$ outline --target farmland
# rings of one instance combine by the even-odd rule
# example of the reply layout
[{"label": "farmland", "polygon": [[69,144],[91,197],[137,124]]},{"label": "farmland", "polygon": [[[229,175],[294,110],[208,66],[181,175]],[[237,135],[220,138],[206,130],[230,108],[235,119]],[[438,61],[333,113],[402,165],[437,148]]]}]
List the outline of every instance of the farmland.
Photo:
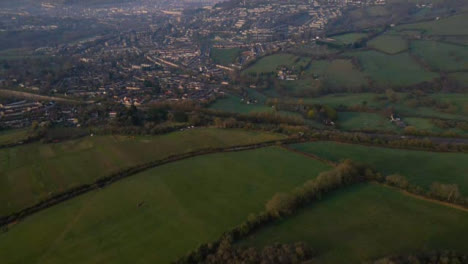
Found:
[{"label": "farmland", "polygon": [[0,134],[0,146],[3,145],[11,144],[16,143],[20,141],[25,140],[28,136],[28,132],[26,129],[22,129],[20,130],[13,130],[1,131]]},{"label": "farmland", "polygon": [[219,99],[209,107],[212,109],[234,113],[242,113],[265,112],[269,112],[273,111],[272,108],[260,103],[252,104],[247,104],[246,102],[242,102],[240,97],[233,95],[229,95],[224,98]]},{"label": "farmland", "polygon": [[380,51],[391,54],[399,53],[408,49],[408,42],[400,36],[398,35],[390,34],[386,34],[377,37],[368,42],[368,46],[369,46]]},{"label": "farmland", "polygon": [[0,215],[4,215],[14,212],[31,205],[53,194],[64,191],[74,186],[92,182],[99,178],[129,167],[164,158],[170,155],[193,151],[198,149],[239,145],[279,139],[284,137],[277,134],[252,132],[240,130],[200,129],[187,130],[189,131],[171,133],[163,136],[103,136],[87,137],[55,144],[46,144],[36,143],[0,150],[0,196],[2,201],[9,201],[0,204]]},{"label": "farmland", "polygon": [[316,155],[323,158],[334,161],[339,161],[343,159],[350,158],[356,161],[367,163],[386,175],[398,173],[405,176],[411,184],[427,188],[434,182],[449,183],[455,183],[459,185],[460,191],[466,195],[468,194],[468,179],[467,175],[468,169],[468,154],[458,153],[447,153],[429,152],[365,146],[330,142],[315,142],[310,143],[294,145],[295,149]]},{"label": "farmland", "polygon": [[262,229],[240,243],[242,245],[260,247],[277,242],[290,243],[297,241],[304,241],[317,251],[318,255],[315,263],[361,263],[394,254],[444,248],[451,248],[465,253],[468,249],[468,240],[466,236],[460,234],[468,234],[468,216],[467,212],[416,199],[384,186],[369,184],[364,184],[342,190],[328,196],[307,208],[301,210],[294,216]]},{"label": "farmland", "polygon": [[332,87],[342,87],[357,88],[362,87],[367,85],[367,81],[364,75],[358,70],[354,66],[349,60],[337,59],[338,60],[327,61],[323,60],[317,61],[313,61],[307,70],[306,73],[321,77],[321,79],[325,79]]},{"label": "farmland", "polygon": [[234,62],[241,52],[242,51],[238,48],[222,49],[213,48],[211,51],[210,55],[212,59],[213,59],[215,63],[223,65],[228,65]]},{"label": "farmland", "polygon": [[345,130],[353,130],[376,131],[388,131],[397,130],[397,127],[391,123],[389,119],[380,114],[375,113],[345,112],[340,112],[338,116],[339,117],[338,122],[339,127]]},{"label": "farmland", "polygon": [[349,33],[347,34],[333,36],[331,37],[341,44],[347,45],[355,43],[368,36],[364,33]]},{"label": "farmland", "polygon": [[406,29],[415,30],[419,30],[423,33],[429,35],[468,35],[468,28],[463,26],[466,21],[468,14],[465,13],[458,15],[431,21],[404,25],[398,27],[397,29],[402,30],[408,30]]},{"label": "farmland", "polygon": [[363,51],[350,53],[348,55],[358,58],[363,68],[364,73],[371,78],[375,82],[377,86],[407,86],[417,84],[423,82],[430,82],[439,76],[436,73],[427,71],[415,61],[410,56],[408,53],[402,53],[394,55],[388,55],[374,51]]},{"label": "farmland", "polygon": [[248,68],[244,71],[245,74],[254,73],[258,74],[259,73],[268,73],[275,72],[279,66],[298,67],[303,67],[307,66],[307,65],[310,60],[306,58],[302,58],[289,54],[285,54],[281,53],[264,57],[259,60],[253,65]]},{"label": "farmland", "polygon": [[265,203],[276,191],[286,191],[316,176],[319,172],[329,169],[328,165],[276,147],[272,147],[250,151],[207,155],[164,165],[125,179],[103,189],[91,192],[38,213],[13,226],[7,233],[0,233],[0,258],[5,263],[31,263],[37,261],[45,263],[94,263],[98,262],[127,263],[132,262],[136,259],[143,263],[167,263],[178,258],[201,243],[211,241],[219,237],[223,232],[245,220],[249,214],[261,211]]},{"label": "farmland", "polygon": [[429,64],[431,68],[435,70],[448,71],[459,71],[468,70],[468,48],[464,46],[444,43],[432,41],[413,41],[411,45],[411,51],[415,54],[420,57]]}]

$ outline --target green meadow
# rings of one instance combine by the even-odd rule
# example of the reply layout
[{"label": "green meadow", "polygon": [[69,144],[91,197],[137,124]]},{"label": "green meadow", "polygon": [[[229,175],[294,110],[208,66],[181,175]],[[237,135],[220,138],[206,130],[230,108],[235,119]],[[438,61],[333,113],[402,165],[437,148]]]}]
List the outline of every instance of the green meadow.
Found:
[{"label": "green meadow", "polygon": [[16,129],[14,130],[10,130],[0,131],[0,147],[1,145],[12,144],[17,143],[28,138],[28,133],[27,129]]},{"label": "green meadow", "polygon": [[433,41],[413,41],[411,44],[411,52],[415,54],[429,64],[432,69],[439,71],[461,71],[468,70],[468,47],[464,46],[445,43]]},{"label": "green meadow", "polygon": [[391,54],[402,52],[408,49],[408,41],[401,37],[401,36],[393,34],[385,34],[375,38],[368,42],[368,46],[383,52]]},{"label": "green meadow", "polygon": [[356,131],[354,130],[363,131],[396,131],[398,130],[397,126],[391,123],[389,119],[381,114],[376,113],[356,112],[338,112],[338,127],[344,130],[349,130]]},{"label": "green meadow", "polygon": [[101,136],[89,137],[52,144],[34,143],[6,149],[0,149],[0,200],[5,202],[0,203],[0,215],[6,215],[32,205],[52,195],[82,184],[93,182],[97,179],[129,167],[164,158],[171,155],[193,151],[198,149],[248,144],[285,138],[281,135],[240,130],[204,129],[194,129],[157,136]]},{"label": "green meadow", "polygon": [[281,53],[267,56],[260,59],[254,64],[242,72],[245,74],[254,73],[258,74],[261,73],[267,73],[276,72],[277,68],[281,66],[294,67],[292,66],[299,67],[306,67],[310,60],[311,59],[303,58],[290,54]]},{"label": "green meadow", "polygon": [[468,212],[417,199],[390,188],[374,184],[363,184],[344,189],[325,196],[321,201],[316,202],[304,209],[299,210],[297,214],[261,229],[240,243],[243,246],[250,246],[261,247],[275,243],[293,243],[299,241],[305,242],[317,252],[317,256],[311,263],[337,264],[342,263],[367,263],[377,259],[391,255],[405,254],[425,250],[440,250],[449,248],[463,252],[468,252]]},{"label": "green meadow", "polygon": [[224,65],[228,65],[235,62],[236,58],[240,55],[242,49],[236,48],[223,49],[213,48],[211,51],[210,55],[214,62],[218,64]]},{"label": "green meadow", "polygon": [[465,25],[468,18],[468,13],[452,16],[446,18],[442,18],[438,20],[435,19],[431,21],[409,24],[402,25],[397,27],[397,30],[418,30],[425,34],[430,35],[468,35],[468,29]]},{"label": "green meadow", "polygon": [[329,166],[304,156],[276,147],[255,150],[200,156],[160,166],[122,180],[100,190],[90,192],[35,214],[12,226],[8,232],[0,233],[0,258],[4,264],[23,263],[169,263],[201,244],[215,240],[225,231],[244,221],[250,213],[256,213],[262,210],[265,204],[276,192],[289,190],[318,175],[321,171],[328,170]]},{"label": "green meadow", "polygon": [[330,37],[334,39],[338,42],[345,45],[353,44],[357,42],[366,37],[367,37],[367,34],[363,33],[349,33],[345,34],[332,36]]},{"label": "green meadow", "polygon": [[427,71],[414,60],[411,57],[408,53],[402,53],[394,55],[389,55],[375,51],[363,51],[359,52],[346,53],[349,56],[353,56],[359,59],[363,69],[363,72],[373,80],[378,87],[390,87],[394,86],[398,87],[403,86],[408,86],[424,82],[429,82],[440,76],[436,73]]},{"label": "green meadow", "polygon": [[350,60],[341,59],[331,60],[332,61],[325,60],[313,61],[305,73],[312,75],[317,76],[321,79],[324,79],[327,83],[333,87],[338,88],[342,87],[355,88],[367,86],[367,81],[363,73],[362,73],[352,64]]},{"label": "green meadow", "polygon": [[316,155],[323,158],[336,162],[348,158],[371,165],[380,172],[386,175],[398,173],[404,176],[413,184],[428,189],[433,182],[438,182],[452,184],[458,184],[462,193],[468,196],[468,154],[462,153],[450,153],[419,151],[367,146],[329,142],[311,142],[313,143],[297,144],[292,147],[298,150]]}]

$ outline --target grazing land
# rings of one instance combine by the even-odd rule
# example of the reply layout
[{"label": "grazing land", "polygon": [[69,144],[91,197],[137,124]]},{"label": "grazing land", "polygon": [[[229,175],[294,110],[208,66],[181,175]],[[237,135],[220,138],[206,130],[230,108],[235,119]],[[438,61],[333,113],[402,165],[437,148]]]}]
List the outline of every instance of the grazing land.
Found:
[{"label": "grazing land", "polygon": [[426,70],[415,61],[411,57],[408,53],[402,53],[394,55],[389,55],[375,51],[362,51],[358,52],[348,53],[348,55],[358,58],[363,68],[364,73],[372,79],[378,87],[383,86],[389,87],[396,86],[405,86],[414,85],[419,83],[432,81],[440,75]]},{"label": "grazing land", "polygon": [[236,113],[243,113],[264,112],[269,112],[273,111],[273,109],[261,103],[256,103],[248,104],[244,101],[241,101],[240,97],[233,95],[227,95],[226,97],[216,100],[211,106],[210,104],[210,109],[218,110],[227,112]]},{"label": "grazing land", "polygon": [[18,130],[12,130],[0,131],[0,146],[3,145],[18,143],[20,141],[24,140],[28,137],[28,133],[27,129],[20,129]]},{"label": "grazing land", "polygon": [[210,55],[214,62],[218,64],[224,65],[228,65],[234,62],[241,52],[241,49],[237,48],[224,49],[212,48],[211,51]]},{"label": "grazing land", "polygon": [[375,38],[368,42],[368,46],[369,46],[382,52],[393,54],[397,53],[402,52],[408,49],[408,41],[401,37],[402,36],[391,34],[385,34]]},{"label": "grazing land", "polygon": [[345,130],[352,130],[375,131],[397,131],[397,126],[391,123],[389,119],[385,118],[383,115],[375,113],[355,112],[340,112],[338,115],[338,123],[339,127]]},{"label": "grazing land", "polygon": [[90,263],[102,262],[107,263],[126,263],[133,262],[137,259],[145,263],[169,263],[195,248],[201,243],[209,242],[219,237],[222,233],[245,220],[250,213],[256,213],[262,210],[265,203],[278,191],[287,191],[318,175],[321,171],[328,170],[329,166],[301,155],[275,147],[256,150],[200,156],[158,167],[115,183],[103,189],[91,192],[32,215],[14,226],[7,233],[0,233],[0,257],[3,263]]},{"label": "grazing land", "polygon": [[277,54],[264,57],[257,61],[256,63],[245,70],[244,73],[256,73],[254,74],[276,72],[277,68],[281,66],[293,67],[306,67],[310,60],[311,59],[303,58],[290,54],[279,53],[281,54]]},{"label": "grazing land", "polygon": [[0,150],[0,197],[2,201],[8,201],[0,203],[0,215],[6,215],[32,205],[52,195],[82,184],[90,183],[101,177],[107,176],[122,169],[167,157],[173,155],[205,148],[222,147],[255,143],[285,138],[278,134],[254,132],[241,130],[202,129],[194,129],[181,132],[177,132],[159,136],[99,136],[89,137],[52,144],[46,144],[36,143]]},{"label": "grazing land", "polygon": [[367,86],[367,81],[363,73],[362,73],[352,64],[350,60],[338,59],[337,60],[327,61],[328,60],[313,61],[307,70],[306,73],[313,75],[325,80],[329,85],[335,88],[345,87],[354,88],[362,87]]},{"label": "grazing land", "polygon": [[461,71],[468,70],[468,47],[464,46],[445,43],[438,42],[434,41],[413,41],[411,44],[411,52],[422,58],[426,62],[428,63],[431,69],[441,71]]},{"label": "grazing land", "polygon": [[348,158],[371,165],[376,169],[386,175],[398,173],[406,177],[410,183],[428,189],[433,182],[437,182],[453,184],[458,184],[462,193],[468,196],[468,154],[462,153],[452,153],[430,152],[365,146],[359,145],[330,142],[312,142],[314,143],[298,144],[292,146],[298,150],[313,154],[332,161],[338,161]]},{"label": "grazing land", "polygon": [[335,39],[338,42],[345,45],[353,44],[357,42],[366,37],[367,37],[367,34],[363,33],[347,33],[349,34],[345,34],[333,36],[331,38]]},{"label": "grazing land", "polygon": [[434,20],[420,23],[408,24],[397,27],[397,29],[402,30],[408,30],[406,29],[415,30],[419,30],[423,33],[429,35],[468,35],[468,28],[464,26],[460,26],[465,24],[468,18],[468,13],[452,16],[438,20]]},{"label": "grazing land", "polygon": [[313,263],[363,263],[394,254],[424,250],[433,250],[443,248],[449,248],[463,252],[468,251],[468,224],[468,212],[417,199],[390,188],[374,184],[363,184],[335,192],[309,207],[301,210],[295,215],[258,231],[239,244],[260,247],[277,242],[282,243],[291,243],[297,241],[305,241],[312,248],[318,251],[318,256]]}]

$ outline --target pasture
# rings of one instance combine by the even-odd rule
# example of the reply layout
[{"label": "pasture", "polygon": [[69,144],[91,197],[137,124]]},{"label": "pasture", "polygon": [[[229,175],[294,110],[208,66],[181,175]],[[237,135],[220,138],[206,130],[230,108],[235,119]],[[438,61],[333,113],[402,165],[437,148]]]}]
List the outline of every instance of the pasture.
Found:
[{"label": "pasture", "polygon": [[336,264],[341,263],[367,263],[379,258],[395,254],[403,254],[422,250],[453,249],[465,253],[468,249],[468,212],[417,199],[390,188],[375,184],[363,184],[344,189],[326,196],[321,200],[304,209],[299,210],[297,214],[261,229],[239,244],[243,246],[250,246],[261,247],[275,243],[293,243],[299,241],[303,241],[317,251],[318,256],[312,263]]},{"label": "pasture", "polygon": [[276,192],[289,190],[318,175],[321,171],[328,170],[329,166],[301,155],[275,147],[256,150],[200,156],[164,165],[125,179],[100,190],[91,192],[37,213],[14,225],[8,232],[0,233],[0,258],[3,263],[99,263],[169,263],[205,242],[209,242],[218,238],[223,232],[244,221],[250,213],[256,213],[262,210],[264,205]]},{"label": "pasture", "polygon": [[332,36],[330,37],[335,40],[341,44],[346,45],[351,45],[357,42],[366,37],[367,37],[367,34],[363,33],[346,33],[348,34],[344,34]]},{"label": "pasture", "polygon": [[248,74],[252,73],[256,74],[265,73],[272,73],[272,72],[276,73],[277,68],[281,66],[294,67],[301,67],[305,68],[310,61],[310,59],[296,56],[291,54],[280,53],[278,54],[270,55],[259,59],[257,62],[242,72],[245,74]]},{"label": "pasture", "polygon": [[468,29],[465,25],[468,18],[468,13],[457,15],[439,19],[439,20],[435,19],[431,21],[409,24],[402,25],[397,27],[397,30],[418,30],[425,34],[430,35],[468,35]]},{"label": "pasture", "polygon": [[434,41],[413,41],[411,44],[411,52],[424,60],[429,65],[431,69],[438,71],[461,71],[468,70],[468,47],[464,46],[445,43]]},{"label": "pasture", "polygon": [[427,71],[414,60],[410,56],[408,53],[402,53],[394,55],[389,55],[375,51],[363,51],[361,52],[346,53],[349,56],[353,56],[359,59],[363,69],[363,72],[373,80],[378,87],[395,87],[408,86],[424,82],[429,82],[440,76],[436,73]]},{"label": "pasture", "polygon": [[408,41],[401,37],[401,36],[393,34],[385,34],[377,37],[368,42],[368,46],[378,50],[385,53],[391,54],[395,54],[401,52],[402,52],[408,49]]},{"label": "pasture", "polygon": [[357,112],[338,112],[338,124],[339,128],[344,130],[359,131],[397,131],[398,127],[391,123],[389,119],[380,114],[375,113]]},{"label": "pasture", "polygon": [[17,129],[13,130],[10,130],[0,131],[0,146],[3,145],[12,144],[17,143],[28,138],[28,133],[27,129]]},{"label": "pasture", "polygon": [[66,190],[72,187],[92,182],[100,178],[129,167],[164,158],[173,155],[193,151],[198,149],[247,144],[284,138],[283,135],[239,130],[205,129],[195,129],[158,136],[101,136],[89,137],[52,144],[34,143],[6,149],[0,149],[0,200],[5,202],[0,203],[0,216],[6,215],[32,205],[52,195]]},{"label": "pasture", "polygon": [[217,110],[234,113],[240,113],[242,114],[258,112],[270,112],[274,110],[267,106],[262,103],[248,104],[244,101],[241,101],[241,98],[239,96],[231,95],[227,95],[226,97],[218,99],[208,108],[212,109]]},{"label": "pasture", "polygon": [[337,162],[343,159],[350,158],[356,161],[366,163],[372,166],[380,172],[386,175],[398,173],[406,177],[410,183],[425,188],[429,188],[432,183],[436,181],[449,184],[458,184],[462,193],[468,196],[468,154],[460,153],[452,153],[430,152],[366,146],[331,142],[314,142],[310,143],[300,144],[293,145],[294,149],[313,154],[326,159]]},{"label": "pasture", "polygon": [[223,65],[228,65],[235,62],[236,58],[240,55],[241,51],[241,49],[237,48],[221,49],[217,48],[212,48],[211,51],[210,56],[215,63]]},{"label": "pasture", "polygon": [[350,60],[340,59],[328,61],[329,60],[323,60],[313,61],[307,69],[306,73],[315,76],[317,76],[325,81],[329,85],[336,88],[340,88],[345,87],[350,89],[362,87],[367,86],[367,81],[363,73],[358,70],[351,62]]}]

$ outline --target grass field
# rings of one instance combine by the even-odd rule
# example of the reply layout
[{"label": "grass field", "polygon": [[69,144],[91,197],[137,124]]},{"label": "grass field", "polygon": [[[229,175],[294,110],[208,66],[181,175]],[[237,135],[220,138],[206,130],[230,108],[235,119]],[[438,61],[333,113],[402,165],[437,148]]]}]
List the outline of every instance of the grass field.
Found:
[{"label": "grass field", "polygon": [[364,184],[345,189],[330,195],[308,207],[301,210],[295,215],[258,231],[240,244],[260,247],[277,242],[292,243],[299,241],[304,241],[312,248],[318,251],[318,257],[311,263],[366,263],[389,255],[413,253],[423,250],[452,249],[467,253],[468,247],[468,212],[466,212],[410,197],[390,188],[373,184]]},{"label": "grass field", "polygon": [[381,103],[375,100],[375,96],[379,94],[371,93],[341,93],[339,94],[332,94],[319,97],[311,98],[304,98],[304,102],[314,104],[325,104],[333,107],[344,106],[362,105],[364,101],[370,107],[380,107]]},{"label": "grass field", "polygon": [[459,72],[455,73],[452,73],[448,75],[449,77],[449,79],[454,80],[460,87],[467,88],[468,86],[468,72]]},{"label": "grass field", "polygon": [[100,136],[90,137],[53,144],[47,144],[35,143],[7,149],[0,149],[0,200],[5,202],[0,202],[0,215],[5,215],[31,205],[53,194],[66,190],[71,187],[86,183],[90,183],[99,178],[128,167],[163,158],[175,154],[182,153],[204,148],[246,144],[283,138],[283,135],[236,130],[206,129],[194,129],[160,136],[139,136],[135,137],[123,136]]},{"label": "grass field", "polygon": [[322,79],[323,79],[333,87],[345,87],[354,88],[367,86],[367,81],[363,73],[354,67],[350,60],[339,59],[330,61],[325,60],[313,61],[309,67],[306,72],[311,75],[315,75]]},{"label": "grass field", "polygon": [[345,34],[332,36],[330,37],[334,39],[338,42],[345,45],[352,44],[357,42],[366,37],[367,37],[367,34],[363,33],[349,33]]},{"label": "grass field", "polygon": [[408,43],[405,39],[398,35],[390,34],[385,34],[375,38],[368,42],[368,46],[383,52],[391,54],[399,53],[408,49]]},{"label": "grass field", "polygon": [[398,30],[404,30],[408,29],[413,30],[419,30],[428,35],[468,35],[468,28],[464,26],[468,18],[468,13],[462,14],[436,20],[425,22],[410,24],[402,25],[397,27]]},{"label": "grass field", "polygon": [[94,191],[38,213],[13,226],[9,231],[0,235],[0,257],[2,264],[15,263],[169,263],[201,244],[218,238],[222,233],[245,220],[250,213],[256,213],[262,210],[266,201],[279,191],[287,191],[316,176],[319,172],[330,169],[327,165],[303,156],[275,147],[257,150],[201,156],[161,166],[123,180],[98,191]]},{"label": "grass field", "polygon": [[375,113],[357,112],[338,112],[338,124],[340,129],[347,130],[373,131],[396,131],[399,129],[393,124],[386,118],[380,114]]},{"label": "grass field", "polygon": [[468,70],[468,47],[464,46],[444,43],[433,41],[413,41],[411,44],[411,52],[415,54],[421,58],[430,65],[431,69],[439,71],[459,71]]},{"label": "grass field", "polygon": [[214,62],[218,64],[224,65],[228,65],[234,62],[236,58],[240,55],[241,51],[242,50],[238,48],[222,49],[213,48],[211,51],[210,55]]},{"label": "grass field", "polygon": [[260,59],[253,65],[248,68],[243,72],[244,74],[255,73],[266,73],[275,72],[279,66],[283,66],[293,67],[291,66],[299,67],[301,66],[305,68],[310,60],[306,58],[301,58],[291,54],[279,53],[281,54],[276,54],[264,57]]},{"label": "grass field", "polygon": [[410,57],[408,53],[402,53],[395,55],[388,55],[375,51],[365,51],[361,52],[348,53],[348,55],[357,57],[362,65],[364,73],[370,77],[379,86],[407,86],[417,84],[426,81],[431,81],[439,76],[438,74],[424,70],[419,64]]},{"label": "grass field", "polygon": [[273,109],[261,103],[251,104],[246,104],[246,102],[242,102],[240,97],[233,95],[228,95],[224,98],[219,99],[212,103],[209,108],[211,109],[229,112],[234,113],[240,113],[245,114],[243,113],[264,112],[269,112],[273,111]]},{"label": "grass field", "polygon": [[374,166],[377,170],[386,175],[397,173],[404,175],[413,184],[426,188],[436,181],[443,183],[455,183],[459,185],[461,191],[464,195],[468,195],[468,154],[458,153],[445,153],[429,152],[365,146],[330,142],[317,142],[313,143],[299,144],[292,146],[301,151],[308,152],[333,161],[337,161],[348,158]]},{"label": "grass field", "polygon": [[0,131],[0,145],[12,144],[24,140],[28,137],[28,132],[26,129],[22,129],[16,130],[17,129],[13,130]]}]

